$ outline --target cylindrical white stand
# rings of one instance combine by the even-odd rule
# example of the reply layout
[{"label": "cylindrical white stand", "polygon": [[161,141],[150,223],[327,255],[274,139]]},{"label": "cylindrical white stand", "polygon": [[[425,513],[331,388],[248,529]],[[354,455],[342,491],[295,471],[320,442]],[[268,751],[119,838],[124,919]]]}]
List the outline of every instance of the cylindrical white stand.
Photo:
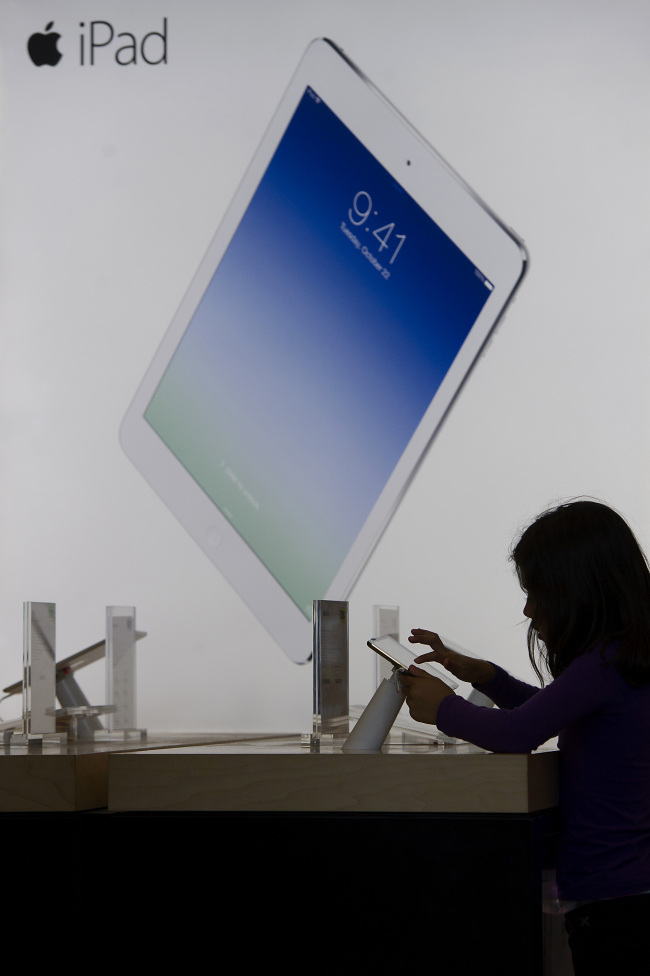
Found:
[{"label": "cylindrical white stand", "polygon": [[395,668],[391,678],[383,680],[357,722],[355,727],[343,746],[343,751],[380,751],[383,744],[393,724],[404,701],[404,693]]}]

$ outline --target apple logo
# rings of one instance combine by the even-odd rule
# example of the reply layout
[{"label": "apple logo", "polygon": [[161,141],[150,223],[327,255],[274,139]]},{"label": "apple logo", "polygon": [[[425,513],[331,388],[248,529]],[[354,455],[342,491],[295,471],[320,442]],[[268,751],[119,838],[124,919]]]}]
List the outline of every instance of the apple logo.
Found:
[{"label": "apple logo", "polygon": [[[57,49],[57,42],[61,35],[55,32],[50,33],[35,33],[30,36],[27,45],[28,52],[31,59],[34,64],[39,67],[45,64],[55,66],[63,56]],[[55,22],[51,21],[46,26],[45,31],[50,32]]]}]

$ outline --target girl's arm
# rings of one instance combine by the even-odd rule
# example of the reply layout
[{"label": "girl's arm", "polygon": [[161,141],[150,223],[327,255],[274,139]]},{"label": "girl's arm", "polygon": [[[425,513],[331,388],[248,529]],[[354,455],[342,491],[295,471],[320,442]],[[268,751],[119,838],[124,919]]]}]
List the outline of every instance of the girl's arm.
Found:
[{"label": "girl's arm", "polygon": [[[475,706],[458,696],[447,696],[439,703],[436,724],[443,733],[466,740],[491,751],[502,752],[529,752],[560,733],[563,729],[600,709],[611,697],[616,686],[623,681],[617,671],[603,662],[598,650],[581,654],[551,683],[543,689],[531,689],[534,693],[519,706],[495,710]],[[495,681],[504,675],[506,687],[513,683],[518,687],[524,684],[502,672]]]},{"label": "girl's arm", "polygon": [[501,708],[516,708],[541,689],[517,680],[502,669],[488,661],[467,656],[447,648],[436,633],[418,628],[411,631],[409,642],[427,645],[432,650],[417,657],[416,662],[434,661],[438,663],[460,680],[471,683]]},{"label": "girl's arm", "polygon": [[474,683],[475,687],[489,698],[501,709],[512,709],[517,708],[539,693],[541,689],[515,678],[499,666],[492,664],[494,675],[489,684],[479,685]]}]

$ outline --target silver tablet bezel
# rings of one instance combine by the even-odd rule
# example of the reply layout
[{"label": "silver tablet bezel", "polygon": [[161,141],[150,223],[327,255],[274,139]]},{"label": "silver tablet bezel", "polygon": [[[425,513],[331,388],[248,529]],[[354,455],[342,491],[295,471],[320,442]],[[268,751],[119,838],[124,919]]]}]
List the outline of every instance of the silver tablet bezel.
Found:
[{"label": "silver tablet bezel", "polygon": [[363,567],[401,499],[444,416],[523,277],[528,259],[523,243],[489,209],[331,41],[317,39],[308,48],[217,231],[128,410],[119,433],[126,454],[289,657],[298,664],[310,660],[312,624],[144,419],[144,412],[242,218],[307,86],[311,87],[378,160],[493,284],[493,290],[328,591],[314,594],[315,599],[347,599]]}]

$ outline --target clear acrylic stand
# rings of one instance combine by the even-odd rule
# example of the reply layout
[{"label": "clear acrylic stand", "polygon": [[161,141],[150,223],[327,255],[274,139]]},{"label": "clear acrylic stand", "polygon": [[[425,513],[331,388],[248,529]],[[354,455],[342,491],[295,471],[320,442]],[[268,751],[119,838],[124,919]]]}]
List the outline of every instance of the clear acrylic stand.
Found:
[{"label": "clear acrylic stand", "polygon": [[3,742],[13,748],[41,749],[51,747],[57,748],[67,744],[67,735],[56,731],[55,707],[56,701],[56,608],[54,603],[28,601],[23,604],[23,669],[22,692],[22,727],[20,732],[10,732],[3,734]]},{"label": "clear acrylic stand", "polygon": [[117,741],[135,739],[146,739],[146,730],[136,729],[136,671],[135,648],[136,638],[135,607],[109,606],[106,609],[106,693],[107,705],[111,706],[107,716],[107,728],[103,730],[94,730],[95,741]]},{"label": "clear acrylic stand", "polygon": [[[399,642],[399,606],[393,605],[373,605],[373,637],[391,636]],[[390,681],[392,676],[392,665],[379,655],[375,653],[375,684],[378,689],[384,679]]]},{"label": "clear acrylic stand", "polygon": [[349,733],[349,606],[347,601],[315,600],[313,604],[313,726],[312,735],[303,737],[304,744],[317,752],[323,740],[337,738],[346,739]]}]

